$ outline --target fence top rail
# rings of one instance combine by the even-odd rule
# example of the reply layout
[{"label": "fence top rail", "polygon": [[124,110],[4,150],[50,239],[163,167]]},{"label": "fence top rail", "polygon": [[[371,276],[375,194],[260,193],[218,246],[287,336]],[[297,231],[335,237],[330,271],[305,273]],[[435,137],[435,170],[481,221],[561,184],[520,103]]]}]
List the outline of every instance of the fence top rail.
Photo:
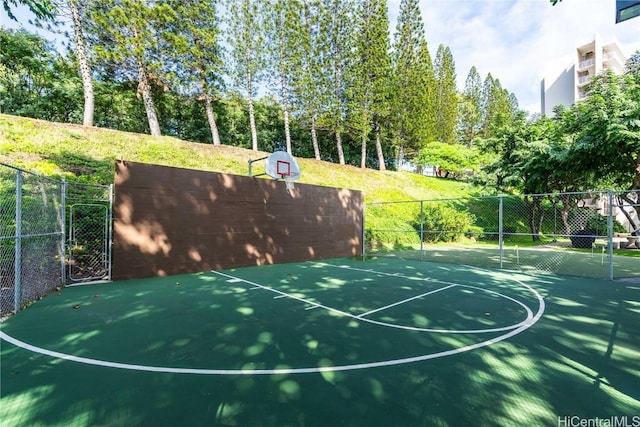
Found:
[{"label": "fence top rail", "polygon": [[110,184],[96,184],[82,183],[71,181],[67,181],[67,185],[71,185],[76,186],[91,188],[103,189],[107,189],[112,185]]},{"label": "fence top rail", "polygon": [[79,187],[99,189],[108,189],[113,184],[96,184],[84,183],[72,181],[68,181],[63,177],[62,179],[58,178],[54,178],[43,175],[33,172],[14,166],[1,162],[0,161],[0,166],[8,168],[13,170],[19,172],[27,174],[53,182],[60,184],[60,183],[64,182],[68,185],[71,185]]},{"label": "fence top rail", "polygon": [[56,183],[56,184],[60,184],[61,180],[49,177],[39,174],[22,169],[17,167],[0,162],[0,166],[2,166],[13,170],[16,172],[18,172],[31,175],[38,178]]},{"label": "fence top rail", "polygon": [[499,194],[495,196],[477,196],[463,197],[449,198],[427,199],[416,199],[412,200],[392,201],[382,201],[365,203],[365,205],[371,206],[372,205],[383,205],[394,204],[409,203],[432,202],[443,202],[464,200],[475,199],[497,199],[501,197]]},{"label": "fence top rail", "polygon": [[527,197],[546,197],[553,198],[563,196],[573,196],[594,197],[609,193],[618,194],[625,193],[623,194],[636,193],[640,194],[640,190],[589,190],[572,192],[554,193],[513,194],[502,194],[490,196],[472,196],[452,198],[425,199],[421,199],[394,201],[381,201],[365,203],[365,205],[371,206],[374,205],[382,205],[408,203],[433,202],[441,202],[465,200],[480,199],[518,198]]}]

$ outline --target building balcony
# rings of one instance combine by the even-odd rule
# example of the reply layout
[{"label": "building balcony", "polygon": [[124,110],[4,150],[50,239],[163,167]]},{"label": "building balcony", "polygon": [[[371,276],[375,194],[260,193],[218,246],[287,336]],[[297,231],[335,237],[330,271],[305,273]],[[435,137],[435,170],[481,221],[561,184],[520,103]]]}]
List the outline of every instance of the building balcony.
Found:
[{"label": "building balcony", "polygon": [[578,77],[578,85],[581,86],[586,84],[591,80],[592,76],[591,75],[588,75],[584,76]]},{"label": "building balcony", "polygon": [[595,58],[589,58],[591,59],[584,60],[579,62],[578,67],[578,69],[582,69],[590,67],[595,65]]},{"label": "building balcony", "polygon": [[624,61],[621,61],[620,57],[616,55],[612,54],[607,54],[603,59],[603,65],[605,65],[614,70],[615,72],[620,73],[624,70]]}]

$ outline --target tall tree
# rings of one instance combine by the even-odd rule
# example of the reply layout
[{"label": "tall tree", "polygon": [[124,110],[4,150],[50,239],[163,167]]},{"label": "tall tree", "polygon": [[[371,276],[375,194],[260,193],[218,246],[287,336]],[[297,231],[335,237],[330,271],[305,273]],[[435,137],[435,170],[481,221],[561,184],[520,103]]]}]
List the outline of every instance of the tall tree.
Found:
[{"label": "tall tree", "polygon": [[495,79],[490,72],[485,79],[483,85],[482,120],[482,128],[481,133],[484,138],[489,138],[494,136],[501,127],[513,120],[518,112],[516,97],[501,86],[499,79]]},{"label": "tall tree", "polygon": [[484,168],[488,175],[494,177],[493,185],[500,190],[508,192],[513,191],[524,195],[523,200],[528,212],[528,224],[534,241],[540,240],[540,232],[545,213],[543,198],[535,195],[555,191],[553,177],[554,169],[558,168],[562,171],[562,157],[558,155],[563,151],[562,142],[558,140],[556,128],[551,121],[547,119],[531,123],[526,120],[526,114],[521,111],[516,115],[512,121],[506,122],[496,131],[494,136],[482,144],[481,149],[486,152],[492,151],[496,156],[496,160]]},{"label": "tall tree", "polygon": [[458,114],[457,137],[460,143],[469,146],[473,145],[474,138],[477,136],[481,128],[482,120],[481,112],[483,92],[482,79],[475,66],[472,66],[465,81],[465,87],[462,93],[461,100],[458,106]]},{"label": "tall tree", "polygon": [[227,4],[227,21],[228,28],[227,41],[231,49],[231,63],[229,68],[230,76],[236,87],[242,90],[247,100],[253,151],[258,151],[258,143],[254,105],[254,101],[265,64],[263,52],[264,41],[263,26],[261,19],[261,0],[229,0]]},{"label": "tall tree", "polygon": [[152,85],[156,85],[161,87],[165,85],[163,73],[164,66],[162,53],[159,49],[160,32],[165,28],[167,20],[175,19],[175,14],[167,4],[162,2],[154,3],[141,2],[133,0],[97,0],[97,7],[92,10],[92,18],[98,30],[97,38],[94,50],[99,58],[104,62],[114,65],[119,68],[119,74],[136,81],[138,85],[138,93],[142,98],[146,113],[151,135],[157,136],[161,135],[160,125],[152,91]]},{"label": "tall tree", "polygon": [[350,69],[352,61],[353,43],[353,15],[354,5],[353,0],[329,0],[322,12],[322,32],[325,36],[328,44],[323,61],[323,67],[326,71],[328,80],[327,92],[331,94],[328,99],[326,112],[323,118],[327,123],[335,137],[335,141],[339,164],[345,165],[345,158],[343,146],[343,133],[345,129],[345,114],[347,110],[347,100],[345,91],[348,86],[348,80],[345,71]]},{"label": "tall tree", "polygon": [[456,76],[454,59],[450,49],[441,44],[439,45],[434,63],[434,68],[436,84],[435,109],[436,116],[435,139],[441,142],[448,143],[455,143],[455,130],[458,108],[458,96],[456,84]]},{"label": "tall tree", "polygon": [[297,21],[301,4],[298,0],[271,0],[266,3],[265,13],[266,17],[265,22],[267,37],[268,66],[275,92],[278,96],[282,108],[285,136],[286,151],[292,155],[292,149],[290,129],[290,101],[292,89],[292,81],[295,70],[295,65],[301,63],[299,45],[302,36]]},{"label": "tall tree", "polygon": [[621,188],[633,191],[640,190],[640,74],[635,70],[619,77],[610,70],[596,76],[590,82],[587,87],[589,94],[584,100],[572,106],[568,113],[571,118],[568,130],[576,141],[571,149],[573,157],[578,164],[595,175],[615,184]]},{"label": "tall tree", "polygon": [[222,84],[222,71],[223,65],[222,50],[219,44],[220,30],[216,7],[216,2],[212,0],[204,2],[197,0],[167,0],[169,4],[179,18],[172,22],[171,31],[166,34],[167,48],[171,55],[171,74],[179,91],[202,101],[205,106],[205,111],[212,139],[214,145],[220,145],[220,139],[212,102],[218,98]]},{"label": "tall tree", "polygon": [[[89,24],[87,17],[87,10],[91,2],[82,2],[78,0],[48,0],[47,2],[55,13],[55,16],[37,14],[36,19],[32,22],[37,26],[46,29],[55,33],[62,34],[69,39],[77,58],[79,70],[83,85],[84,102],[83,119],[83,125],[89,127],[93,126],[94,119],[95,97],[91,67],[89,62],[90,48],[87,43],[86,33],[91,30],[88,28]],[[62,29],[70,26],[73,30],[73,36],[69,37],[68,31]]]},{"label": "tall tree", "polygon": [[367,151],[366,152],[367,141],[373,128],[379,170],[386,170],[382,144],[382,127],[389,114],[389,100],[391,77],[391,65],[389,35],[387,4],[386,0],[362,0],[358,11],[355,41],[356,55],[356,60],[352,68],[352,113],[357,131],[361,141],[361,168],[366,167]]},{"label": "tall tree", "polygon": [[323,106],[327,104],[327,81],[326,74],[322,68],[323,53],[327,46],[323,42],[321,29],[322,5],[321,0],[300,0],[299,15],[295,17],[292,23],[297,33],[298,43],[289,48],[298,48],[298,54],[294,56],[294,63],[292,80],[293,102],[301,120],[307,122],[310,130],[314,156],[317,160],[321,159],[318,137],[318,119],[323,110]]},{"label": "tall tree", "polygon": [[435,77],[426,39],[418,0],[401,0],[399,13],[393,47],[394,68],[393,101],[393,117],[395,129],[395,139],[398,146],[398,167],[400,167],[405,151],[415,152],[435,136],[434,103],[434,97]]},{"label": "tall tree", "polygon": [[635,52],[630,56],[625,65],[625,74],[631,75],[635,79],[640,78],[640,49]]},{"label": "tall tree", "polygon": [[86,27],[86,12],[87,4],[78,0],[69,0],[66,2],[67,8],[58,7],[59,11],[67,11],[73,25],[75,50],[78,60],[80,72],[83,84],[84,103],[83,116],[83,125],[89,127],[93,126],[94,122],[94,116],[95,100],[93,82],[88,56],[89,56],[89,47],[87,44],[85,35]]}]

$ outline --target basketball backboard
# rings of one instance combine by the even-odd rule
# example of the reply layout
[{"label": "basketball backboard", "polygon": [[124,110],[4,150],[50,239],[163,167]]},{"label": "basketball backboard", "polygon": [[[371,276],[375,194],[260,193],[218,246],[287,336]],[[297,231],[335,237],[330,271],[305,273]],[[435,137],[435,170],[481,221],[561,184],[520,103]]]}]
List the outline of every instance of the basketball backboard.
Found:
[{"label": "basketball backboard", "polygon": [[275,179],[296,180],[300,178],[300,169],[295,158],[286,152],[282,151],[276,151],[269,156],[266,160],[265,171],[268,175]]}]

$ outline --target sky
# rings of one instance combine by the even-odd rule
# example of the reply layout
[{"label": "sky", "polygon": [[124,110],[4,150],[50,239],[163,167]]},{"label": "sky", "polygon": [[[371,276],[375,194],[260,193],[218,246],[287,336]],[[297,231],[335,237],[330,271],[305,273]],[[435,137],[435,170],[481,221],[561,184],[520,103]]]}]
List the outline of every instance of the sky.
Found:
[{"label": "sky", "polygon": [[[433,59],[440,43],[451,49],[455,61],[458,89],[462,90],[470,68],[475,65],[482,78],[491,73],[493,77],[499,79],[503,87],[517,96],[520,108],[536,113],[540,111],[540,85],[546,64],[566,55],[572,54],[577,46],[591,42],[597,32],[605,43],[616,39],[627,56],[640,49],[640,16],[615,25],[615,0],[564,0],[553,7],[548,0],[421,0],[420,4],[427,42]],[[399,10],[400,0],[388,0],[391,38],[395,32],[395,25]],[[16,28],[19,24],[9,21],[4,11],[0,11],[0,25]],[[26,24],[30,14],[20,9],[14,12],[22,24]],[[34,31],[33,27],[26,26],[27,30]],[[51,34],[41,33],[50,38]]]},{"label": "sky", "polygon": [[[421,0],[420,5],[429,49],[433,59],[440,43],[451,48],[456,67],[458,89],[462,90],[470,68],[475,65],[483,80],[489,72],[502,83],[503,87],[517,96],[520,108],[533,112],[540,112],[540,85],[546,64],[574,52],[576,47],[591,42],[597,32],[604,43],[617,39],[627,56],[640,49],[640,16],[615,25],[615,0],[564,0],[553,7],[548,0]],[[395,23],[399,9],[400,0],[389,0],[389,15],[391,23],[391,33],[395,33]]]}]

